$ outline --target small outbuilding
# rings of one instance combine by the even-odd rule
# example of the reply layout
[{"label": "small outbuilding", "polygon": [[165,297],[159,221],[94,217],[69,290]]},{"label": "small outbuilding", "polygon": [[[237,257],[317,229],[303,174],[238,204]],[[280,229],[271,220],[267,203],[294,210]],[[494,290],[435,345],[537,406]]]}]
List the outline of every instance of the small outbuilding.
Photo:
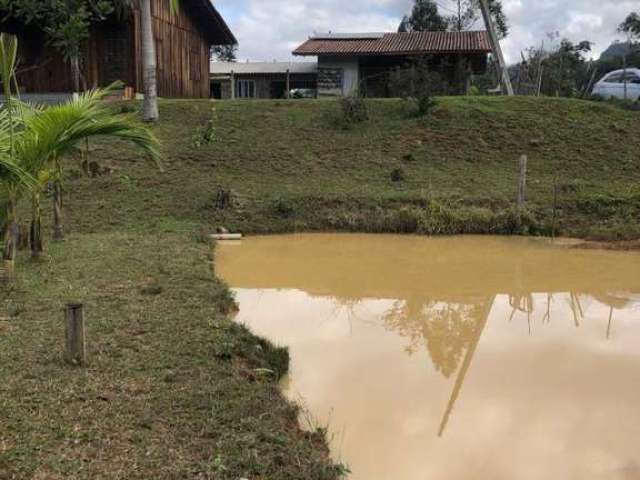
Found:
[{"label": "small outbuilding", "polygon": [[488,54],[492,52],[489,34],[485,31],[447,32],[431,32],[387,33],[331,33],[314,35],[292,53],[297,56],[318,57],[318,96],[346,96],[358,91],[369,96],[379,97],[392,96],[388,84],[389,73],[420,61],[427,62],[430,68],[439,72],[451,88],[449,93],[465,93],[469,86],[469,81],[472,74],[481,74],[486,72],[488,61]]},{"label": "small outbuilding", "polygon": [[245,63],[225,62],[212,62],[210,67],[211,97],[217,99],[234,99],[238,98],[251,99],[271,99],[288,98],[292,91],[298,91],[313,92],[314,97],[317,86],[317,62],[249,62]]}]

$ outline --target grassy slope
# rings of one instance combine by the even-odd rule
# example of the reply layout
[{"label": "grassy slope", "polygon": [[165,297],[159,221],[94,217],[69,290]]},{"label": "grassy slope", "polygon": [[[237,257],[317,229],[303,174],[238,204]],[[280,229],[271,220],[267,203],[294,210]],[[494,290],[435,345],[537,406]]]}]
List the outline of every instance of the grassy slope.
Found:
[{"label": "grassy slope", "polygon": [[[412,230],[446,223],[444,231],[459,229],[465,218],[481,229],[503,228],[498,212],[509,208],[514,194],[516,158],[522,153],[530,154],[530,205],[542,225],[550,213],[554,169],[558,169],[563,230],[582,235],[638,237],[640,157],[640,116],[604,105],[550,99],[443,98],[437,111],[427,119],[406,118],[398,101],[371,102],[371,120],[346,131],[329,125],[337,106],[332,102],[268,102],[215,104],[216,142],[197,148],[195,144],[214,104],[203,101],[164,102],[157,132],[167,146],[166,174],[151,169],[126,145],[94,142],[92,156],[113,171],[94,180],[77,176],[70,161],[66,202],[69,237],[64,244],[50,245],[50,257],[36,264],[20,259],[21,282],[0,295],[0,478],[103,478],[330,479],[335,477],[320,436],[303,434],[296,427],[296,411],[282,399],[272,378],[263,378],[256,368],[284,369],[282,353],[236,327],[223,315],[231,307],[227,288],[212,277],[207,261],[208,248],[196,239],[219,223],[248,232],[273,232],[298,229]],[[65,368],[60,361],[63,302],[79,300],[87,304],[91,365],[86,371]],[[213,208],[219,186],[233,190],[237,198],[231,209]],[[391,182],[390,171],[402,167],[408,178],[403,182]]]},{"label": "grassy slope", "polygon": [[[163,120],[157,131],[162,138],[170,138],[168,174],[159,175],[119,159],[127,156],[111,146],[98,154],[116,167],[116,173],[97,182],[79,181],[71,206],[86,205],[92,210],[107,209],[102,215],[74,219],[82,230],[117,228],[126,223],[148,223],[149,216],[219,223],[250,233],[324,229],[383,231],[408,229],[397,217],[403,206],[413,217],[431,213],[433,200],[454,212],[479,218],[478,231],[505,230],[491,216],[512,207],[516,189],[517,159],[521,153],[529,154],[529,203],[542,231],[548,233],[552,214],[554,175],[558,176],[559,223],[564,234],[598,238],[639,238],[640,184],[640,115],[605,104],[559,99],[466,97],[443,99],[433,116],[423,119],[407,118],[400,101],[371,101],[371,121],[344,131],[330,125],[337,107],[333,102],[265,102],[217,104],[214,113],[216,141],[197,149],[198,134],[211,116],[212,102],[166,102],[163,106]],[[235,207],[221,212],[213,207],[218,186],[233,190],[238,197]],[[393,168],[402,168],[407,180],[393,183],[390,178]],[[452,233],[462,229],[459,222],[450,222],[443,231]]]}]

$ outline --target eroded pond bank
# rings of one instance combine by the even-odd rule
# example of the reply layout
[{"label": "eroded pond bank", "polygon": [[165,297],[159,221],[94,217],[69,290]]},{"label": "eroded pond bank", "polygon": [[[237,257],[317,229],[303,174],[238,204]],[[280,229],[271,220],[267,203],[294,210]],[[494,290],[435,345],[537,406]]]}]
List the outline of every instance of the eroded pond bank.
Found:
[{"label": "eroded pond bank", "polygon": [[240,244],[220,244],[217,250],[217,272],[234,288],[241,308],[237,320],[268,339],[291,348],[291,373],[282,386],[289,398],[302,402],[319,424],[330,426],[334,458],[350,465],[353,479],[484,478],[535,479],[543,478],[586,479],[623,479],[640,477],[640,455],[636,445],[640,424],[640,257],[635,253],[570,250],[539,239],[480,237],[435,238],[390,236],[320,234],[249,238]]}]

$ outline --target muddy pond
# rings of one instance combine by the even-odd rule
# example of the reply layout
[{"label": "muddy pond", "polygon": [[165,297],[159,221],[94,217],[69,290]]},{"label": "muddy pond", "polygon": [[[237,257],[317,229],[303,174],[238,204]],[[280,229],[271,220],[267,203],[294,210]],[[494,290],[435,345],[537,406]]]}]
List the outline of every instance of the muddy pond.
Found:
[{"label": "muddy pond", "polygon": [[281,386],[288,397],[302,404],[315,425],[328,427],[333,458],[349,466],[353,480],[453,480],[472,479],[511,480],[619,480],[640,479],[640,254],[570,249],[545,240],[523,238],[383,236],[336,234],[313,234],[249,238],[239,243],[221,243],[217,250],[217,271],[234,289],[241,310],[236,320],[260,335],[291,349],[291,369]]}]

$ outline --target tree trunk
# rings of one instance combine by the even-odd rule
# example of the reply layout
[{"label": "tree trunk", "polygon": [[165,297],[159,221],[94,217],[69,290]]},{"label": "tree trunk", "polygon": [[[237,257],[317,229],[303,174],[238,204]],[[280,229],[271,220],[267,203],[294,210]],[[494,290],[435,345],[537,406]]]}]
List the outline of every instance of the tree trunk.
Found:
[{"label": "tree trunk", "polygon": [[62,215],[62,187],[61,183],[59,179],[54,181],[53,207],[54,221],[53,239],[57,241],[64,239],[64,233]]},{"label": "tree trunk", "polygon": [[16,213],[16,203],[13,199],[9,199],[6,212],[7,216],[4,237],[3,262],[5,271],[6,280],[10,281],[14,278],[16,252],[17,248],[18,234],[18,229]]},{"label": "tree trunk", "polygon": [[34,194],[32,198],[32,218],[30,228],[30,239],[31,256],[34,260],[42,256],[43,250],[43,246],[41,230],[41,219],[40,194]]},{"label": "tree trunk", "polygon": [[74,93],[80,93],[80,60],[78,54],[72,56],[70,60],[71,64],[72,77],[73,83],[73,87]]},{"label": "tree trunk", "polygon": [[141,8],[141,23],[143,74],[144,90],[143,115],[143,120],[149,122],[154,122],[159,119],[159,115],[157,101],[157,66],[155,41],[153,31],[153,23],[151,11],[151,0],[140,0]]},{"label": "tree trunk", "polygon": [[489,36],[493,53],[499,69],[499,79],[504,93],[508,96],[513,96],[514,93],[507,67],[503,54],[490,10],[489,5],[487,0],[479,0],[479,5]]}]

